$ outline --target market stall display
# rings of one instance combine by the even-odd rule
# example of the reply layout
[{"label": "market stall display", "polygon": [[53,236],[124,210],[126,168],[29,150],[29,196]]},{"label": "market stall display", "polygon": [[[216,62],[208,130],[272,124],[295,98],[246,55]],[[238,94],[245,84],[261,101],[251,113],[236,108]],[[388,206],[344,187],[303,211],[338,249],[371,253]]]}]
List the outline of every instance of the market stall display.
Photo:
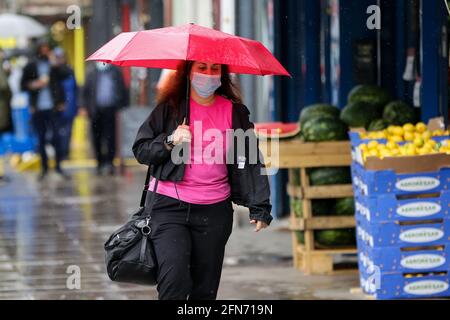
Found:
[{"label": "market stall display", "polygon": [[[430,137],[423,143],[419,144],[388,141],[386,146],[375,141],[366,144],[354,145],[352,167],[353,185],[355,196],[358,253],[361,287],[364,292],[378,299],[417,298],[450,297],[449,278],[450,262],[448,258],[450,231],[449,203],[450,199],[450,154],[447,141],[437,142]],[[391,150],[387,154],[381,150]]]}]

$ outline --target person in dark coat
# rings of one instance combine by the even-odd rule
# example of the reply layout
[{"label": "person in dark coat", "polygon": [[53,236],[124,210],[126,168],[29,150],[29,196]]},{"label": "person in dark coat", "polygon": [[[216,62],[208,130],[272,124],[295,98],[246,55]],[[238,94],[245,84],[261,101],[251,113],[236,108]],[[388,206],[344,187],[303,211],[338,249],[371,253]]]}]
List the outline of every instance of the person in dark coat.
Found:
[{"label": "person in dark coat", "polygon": [[62,150],[62,140],[59,133],[59,128],[61,121],[62,113],[65,108],[65,94],[62,86],[62,82],[67,76],[62,69],[53,64],[53,58],[50,46],[46,41],[40,41],[37,47],[37,56],[28,63],[24,68],[21,82],[21,89],[29,93],[29,103],[33,126],[38,136],[39,146],[39,151],[41,159],[41,173],[38,180],[42,180],[48,174],[48,158],[45,147],[48,133],[51,131],[52,135],[51,143],[55,151],[56,172],[65,179],[69,179],[68,175],[62,171],[61,165],[61,161],[63,157]]},{"label": "person in dark coat", "polygon": [[[239,91],[231,80],[228,66],[206,62],[195,61],[181,64],[173,79],[160,93],[157,106],[139,128],[132,149],[138,162],[153,167],[160,179],[158,184],[152,179],[146,201],[145,213],[150,215],[151,238],[158,264],[157,287],[159,300],[216,300],[221,276],[225,247],[232,231],[233,219],[233,203],[249,207],[249,223],[254,224],[256,232],[268,227],[271,222],[270,188],[262,155],[258,150],[258,141],[254,133],[254,125],[249,119],[249,110],[242,102]],[[178,163],[180,151],[188,150],[186,160]],[[245,133],[240,138],[226,139],[229,133]],[[190,92],[188,100],[184,99],[186,92]],[[152,197],[155,201],[150,209]]]},{"label": "person in dark coat", "polygon": [[83,93],[85,107],[91,122],[93,144],[97,161],[97,174],[101,174],[105,167],[111,175],[115,173],[113,163],[116,151],[116,119],[117,111],[127,106],[129,102],[129,94],[121,71],[117,67],[99,62],[95,64],[95,69],[88,74]]},{"label": "person in dark coat", "polygon": [[61,123],[59,131],[62,141],[62,151],[63,159],[67,159],[69,156],[73,121],[77,114],[78,110],[78,101],[77,97],[78,93],[78,89],[73,69],[68,65],[64,49],[58,47],[53,50],[55,58],[55,63],[58,68],[60,68],[60,72],[68,76],[63,79],[62,84],[65,96],[65,108],[62,114]]},{"label": "person in dark coat", "polygon": [[[0,48],[0,141],[1,139],[2,133],[11,132],[13,129],[12,115],[11,110],[11,103],[12,93],[9,86],[7,73],[3,67],[3,52]],[[3,161],[3,154],[4,150],[2,150],[1,141],[0,142],[0,182],[7,180],[4,174]]]}]

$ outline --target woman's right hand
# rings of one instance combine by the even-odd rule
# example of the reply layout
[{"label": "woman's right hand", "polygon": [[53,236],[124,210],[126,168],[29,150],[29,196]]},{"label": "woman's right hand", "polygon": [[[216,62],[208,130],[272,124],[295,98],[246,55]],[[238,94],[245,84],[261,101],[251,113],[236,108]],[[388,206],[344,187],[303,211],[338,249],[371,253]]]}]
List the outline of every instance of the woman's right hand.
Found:
[{"label": "woman's right hand", "polygon": [[178,145],[183,143],[184,142],[191,142],[192,137],[189,126],[187,125],[186,124],[186,118],[184,118],[183,123],[177,127],[173,134],[173,140],[174,145]]}]

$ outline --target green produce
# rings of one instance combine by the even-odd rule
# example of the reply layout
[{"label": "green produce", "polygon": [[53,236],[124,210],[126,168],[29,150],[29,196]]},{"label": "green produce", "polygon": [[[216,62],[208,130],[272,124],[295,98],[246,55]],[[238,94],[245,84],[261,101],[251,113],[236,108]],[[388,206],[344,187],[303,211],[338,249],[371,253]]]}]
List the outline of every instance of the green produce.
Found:
[{"label": "green produce", "polygon": [[302,201],[299,199],[291,197],[290,200],[290,207],[292,214],[293,212],[295,216],[300,218],[304,216],[303,215]]},{"label": "green produce", "polygon": [[314,104],[303,108],[301,112],[299,121],[301,126],[303,126],[307,121],[312,119],[315,118],[323,116],[324,117],[328,117],[334,119],[338,119],[339,117],[340,111],[337,107],[327,104]]},{"label": "green produce", "polygon": [[384,130],[385,129],[389,126],[388,122],[386,120],[382,119],[375,119],[377,120],[373,120],[369,125],[368,128],[367,128],[369,132],[371,131],[375,131],[375,132]]},{"label": "green produce", "polygon": [[334,230],[319,230],[315,231],[314,235],[316,244],[322,246],[327,246],[327,247],[331,246],[335,247],[336,246],[352,246],[356,244],[356,240],[355,229],[336,229]]},{"label": "green produce", "polygon": [[345,198],[337,199],[335,205],[333,212],[337,215],[340,216],[353,216],[355,212],[354,198],[352,197],[347,197],[349,198]]},{"label": "green produce", "polygon": [[303,231],[297,231],[295,232],[297,239],[297,241],[301,244],[305,244],[305,236]]},{"label": "green produce", "polygon": [[402,101],[395,101],[388,104],[385,108],[383,114],[383,119],[390,125],[396,125],[401,126],[408,123],[416,123],[416,117],[414,109],[404,102]]},{"label": "green produce", "polygon": [[391,95],[384,89],[377,86],[371,85],[358,85],[351,90],[348,96],[348,103],[362,103],[370,105],[375,108],[381,113],[383,109],[392,99]]},{"label": "green produce", "polygon": [[294,186],[299,186],[301,185],[300,176],[300,169],[290,169],[292,174],[291,173],[290,180],[291,178],[290,184]]},{"label": "green produce", "polygon": [[350,103],[341,111],[340,119],[350,127],[364,127],[364,128],[368,127],[371,122],[381,117],[381,112],[376,108],[369,104],[362,102],[356,102]]},{"label": "green produce", "polygon": [[328,216],[333,215],[334,208],[335,204],[335,200],[332,200],[329,199],[325,200],[312,200],[312,212],[313,216]]},{"label": "green produce", "polygon": [[308,120],[303,126],[301,130],[302,130],[302,135],[305,141],[310,142],[337,141],[348,140],[348,130],[347,126],[343,122],[338,119],[332,119],[328,117],[319,117]]},{"label": "green produce", "polygon": [[313,186],[318,186],[340,184],[350,184],[352,181],[351,176],[351,172],[349,167],[327,167],[323,168],[311,169],[309,172],[310,184]]}]

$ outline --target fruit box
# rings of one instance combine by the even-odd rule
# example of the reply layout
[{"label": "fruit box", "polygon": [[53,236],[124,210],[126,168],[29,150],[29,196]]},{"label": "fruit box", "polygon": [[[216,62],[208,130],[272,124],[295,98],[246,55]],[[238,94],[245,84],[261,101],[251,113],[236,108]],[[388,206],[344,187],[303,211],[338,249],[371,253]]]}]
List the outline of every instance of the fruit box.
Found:
[{"label": "fruit box", "polygon": [[366,219],[356,215],[356,228],[357,238],[368,246],[377,248],[379,247],[402,246],[432,246],[441,244],[441,243],[450,241],[450,219],[445,219],[425,221],[415,224],[410,223],[405,224],[401,224],[397,222],[369,223]]},{"label": "fruit box", "polygon": [[381,159],[370,156],[364,164],[358,163],[352,165],[353,184],[356,191],[364,195],[370,196],[388,193],[399,195],[434,193],[449,190],[450,182],[450,155],[444,154],[432,154],[428,155],[397,157],[389,157]]},{"label": "fruit box", "polygon": [[384,194],[376,196],[366,196],[358,194],[355,195],[355,212],[361,217],[372,223],[377,223],[394,221],[398,222],[431,219],[435,219],[450,218],[449,212],[450,198],[450,191],[446,191],[429,196],[420,196],[412,198],[400,199],[396,196],[392,194]]},{"label": "fruit box", "polygon": [[[349,132],[349,137],[351,142],[352,148],[356,148],[360,145],[372,141],[376,141],[381,144],[386,144],[388,139],[362,139],[360,136],[361,133],[368,133],[364,128],[351,128]],[[434,118],[429,121],[427,125],[427,131],[433,131],[441,129],[441,130],[445,130],[444,120],[441,116],[437,118]],[[444,136],[436,136],[431,138],[437,142],[439,142],[450,139],[450,136],[446,135]]]},{"label": "fruit box", "polygon": [[443,242],[440,246],[424,247],[404,247],[398,246],[379,248],[373,248],[366,245],[363,241],[358,241],[358,261],[361,267],[368,269],[375,267],[382,273],[402,272],[405,273],[430,272],[435,271],[450,270],[450,242]]},{"label": "fruit box", "polygon": [[433,272],[414,274],[407,274],[398,272],[390,273],[380,273],[379,270],[373,269],[368,270],[360,265],[359,271],[361,287],[364,293],[370,295],[379,300],[404,299],[416,299],[450,297],[450,274],[448,270],[444,270],[439,272]]}]

